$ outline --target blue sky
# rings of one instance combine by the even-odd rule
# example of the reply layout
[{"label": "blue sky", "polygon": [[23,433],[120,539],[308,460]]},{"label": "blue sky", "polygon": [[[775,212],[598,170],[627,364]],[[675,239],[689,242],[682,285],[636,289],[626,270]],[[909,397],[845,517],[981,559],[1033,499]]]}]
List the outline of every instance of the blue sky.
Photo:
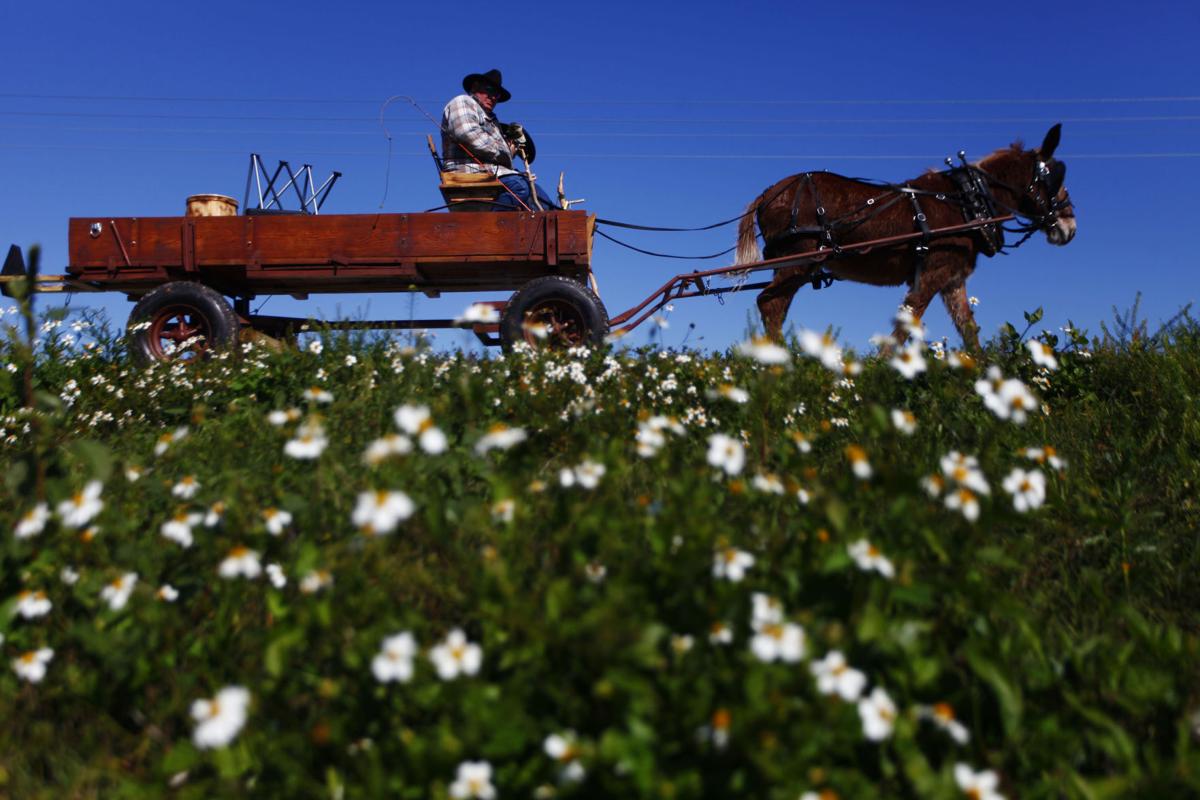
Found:
[{"label": "blue sky", "polygon": [[[381,103],[392,94],[412,95],[435,118],[467,73],[499,67],[514,99],[498,108],[502,120],[523,122],[538,142],[537,172],[547,184],[565,169],[569,194],[601,217],[664,226],[701,225],[734,216],[765,187],[792,173],[816,169],[896,181],[916,176],[960,148],[975,158],[1019,138],[1035,146],[1052,122],[1063,121],[1062,157],[1078,215],[1078,237],[1065,248],[1050,247],[1040,235],[1011,256],[983,259],[968,285],[984,335],[1042,305],[1050,329],[1070,320],[1094,332],[1142,291],[1142,312],[1153,325],[1200,295],[1193,238],[1200,173],[1200,7],[1192,3],[998,5],[947,3],[402,3],[150,2],[3,4],[6,67],[0,77],[0,147],[6,190],[0,194],[0,243],[43,244],[47,273],[65,267],[67,219],[72,216],[167,216],[181,214],[186,195],[215,191],[242,199],[250,153],[312,165],[318,177],[343,172],[324,213],[374,213],[383,198],[388,146],[378,122]],[[842,284],[821,292],[801,291],[791,309],[790,325],[839,328],[844,341],[863,348],[870,334],[885,330],[904,289]],[[415,212],[441,203],[423,139],[434,127],[411,106],[393,102],[385,117],[395,141],[385,211]],[[455,316],[475,297],[454,294],[439,300],[396,295],[272,298],[263,313],[333,316]],[[636,303],[676,272],[718,264],[649,259],[598,239],[593,265],[611,315]],[[755,317],[753,295],[678,302],[662,335],[668,344],[689,343],[718,349],[740,340]],[[713,253],[733,244],[732,227],[705,234],[615,234],[648,249],[687,254]],[[118,295],[76,295],[71,307],[101,306],[122,323],[131,305]],[[933,336],[957,337],[939,302],[926,318]],[[439,343],[470,346],[470,334],[443,331]]]}]

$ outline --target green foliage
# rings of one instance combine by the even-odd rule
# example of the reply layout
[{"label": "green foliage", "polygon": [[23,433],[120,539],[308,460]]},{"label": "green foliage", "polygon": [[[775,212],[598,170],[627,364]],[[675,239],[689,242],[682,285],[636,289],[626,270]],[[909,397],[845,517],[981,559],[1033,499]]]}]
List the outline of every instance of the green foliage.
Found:
[{"label": "green foliage", "polygon": [[[973,368],[935,359],[911,382],[875,356],[851,382],[797,353],[786,369],[735,356],[646,350],[480,358],[404,347],[378,339],[322,336],[322,346],[275,353],[256,347],[193,364],[131,365],[102,319],[47,319],[27,329],[13,323],[0,362],[0,795],[27,797],[447,797],[460,763],[487,760],[501,797],[789,798],[828,789],[843,797],[956,797],[955,764],[995,770],[1008,797],[1183,796],[1200,791],[1197,759],[1200,427],[1200,335],[1186,314],[1150,347],[1106,347],[1074,329],[1038,337],[1058,358],[1057,370],[1038,368],[1024,343],[1041,309],[994,341]],[[856,704],[821,694],[809,666],[837,649],[898,707],[889,737],[867,740]],[[233,684],[251,691],[247,722],[227,746],[205,750],[194,743],[193,703]],[[755,654],[754,593],[770,595],[806,634],[803,661],[763,661]],[[973,522],[927,487],[951,450],[975,457],[990,487]],[[976,392],[987,364],[1035,390],[1040,408],[1023,424],[997,418]],[[54,515],[40,534],[18,539],[17,524],[42,499],[52,511],[93,481],[102,482],[100,513],[77,527]],[[372,536],[351,520],[362,492],[404,491],[416,509],[391,532]],[[430,654],[453,628],[483,649],[479,673],[440,680]],[[384,638],[409,630],[419,645],[411,681],[382,683],[372,672]],[[371,461],[363,453],[396,426],[401,404],[427,405],[431,419],[409,436],[412,452]],[[240,545],[279,565],[288,582],[218,576],[219,565]],[[1016,468],[1038,470],[1046,480],[1044,505],[1022,513],[1001,483]],[[725,473],[707,460],[711,436],[721,432],[744,444],[746,467]],[[574,783],[543,747],[548,735],[568,733],[586,778]],[[21,680],[10,662],[43,646],[55,650],[42,682]],[[894,577],[860,569],[848,547],[865,538],[892,562]],[[189,547],[163,536],[163,524],[220,507],[211,524],[195,520]],[[741,581],[715,577],[715,566],[728,547],[755,557]],[[475,446],[497,423],[524,431],[525,441],[479,454]],[[125,572],[138,575],[127,605],[114,611],[101,593]],[[309,425],[328,443],[315,459],[284,454]],[[17,615],[19,593],[42,590],[53,605],[44,617]],[[962,745],[931,719],[932,707],[951,708],[970,738]],[[429,454],[419,440],[432,424],[448,438],[446,453]],[[916,417],[912,436],[896,428],[894,408]],[[270,508],[292,515],[277,535],[267,525]],[[305,577],[327,573],[333,582],[308,592]],[[871,467],[868,479],[851,471],[860,455]],[[30,364],[32,400],[20,376]]]}]

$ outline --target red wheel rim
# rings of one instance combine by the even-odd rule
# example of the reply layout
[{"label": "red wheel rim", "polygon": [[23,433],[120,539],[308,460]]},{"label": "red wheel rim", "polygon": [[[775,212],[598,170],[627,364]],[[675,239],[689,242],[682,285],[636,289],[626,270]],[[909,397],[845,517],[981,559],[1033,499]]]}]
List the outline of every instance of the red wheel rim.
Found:
[{"label": "red wheel rim", "polygon": [[548,346],[578,347],[588,344],[589,338],[588,327],[582,311],[577,305],[569,301],[560,299],[548,299],[540,302],[527,312],[523,326],[523,337],[526,343],[534,347]]},{"label": "red wheel rim", "polygon": [[147,332],[147,344],[151,355],[158,360],[187,360],[199,358],[208,352],[212,338],[211,326],[206,315],[194,306],[182,303],[176,303],[159,310],[153,319]]}]

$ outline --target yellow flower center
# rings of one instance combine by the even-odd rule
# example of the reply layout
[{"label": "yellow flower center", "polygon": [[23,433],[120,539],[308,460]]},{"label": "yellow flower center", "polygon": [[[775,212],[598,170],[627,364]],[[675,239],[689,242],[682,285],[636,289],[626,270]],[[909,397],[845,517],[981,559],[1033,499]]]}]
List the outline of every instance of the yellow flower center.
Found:
[{"label": "yellow flower center", "polygon": [[940,720],[947,723],[954,720],[955,716],[952,707],[946,703],[938,703],[933,706],[933,714]]},{"label": "yellow flower center", "polygon": [[28,651],[19,657],[21,662],[26,665],[31,664],[36,660],[36,652],[32,651]]}]

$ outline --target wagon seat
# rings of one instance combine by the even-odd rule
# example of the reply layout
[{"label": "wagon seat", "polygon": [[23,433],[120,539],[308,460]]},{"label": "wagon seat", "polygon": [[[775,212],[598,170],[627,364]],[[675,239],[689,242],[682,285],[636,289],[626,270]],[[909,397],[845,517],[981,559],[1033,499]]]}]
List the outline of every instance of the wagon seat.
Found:
[{"label": "wagon seat", "polygon": [[503,189],[503,184],[490,173],[469,173],[445,171],[442,160],[437,151],[432,136],[427,136],[428,146],[440,179],[439,188],[448,210],[452,212],[466,212],[489,211]]}]

